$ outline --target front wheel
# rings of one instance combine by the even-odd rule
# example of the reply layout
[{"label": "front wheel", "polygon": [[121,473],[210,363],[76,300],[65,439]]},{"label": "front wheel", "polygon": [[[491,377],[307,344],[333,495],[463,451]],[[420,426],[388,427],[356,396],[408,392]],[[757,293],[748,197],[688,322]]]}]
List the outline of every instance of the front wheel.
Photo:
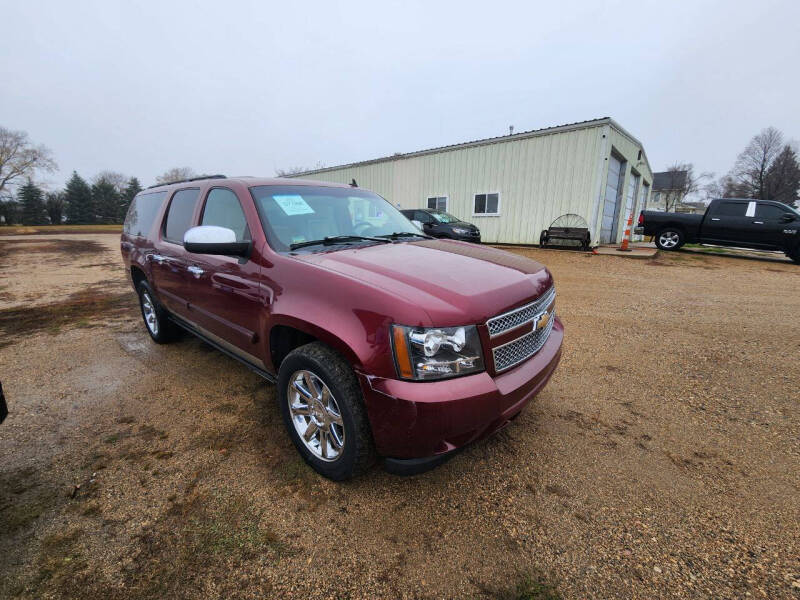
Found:
[{"label": "front wheel", "polygon": [[657,247],[662,250],[676,250],[685,244],[685,238],[683,232],[678,229],[670,228],[665,228],[656,235],[655,242]]},{"label": "front wheel", "polygon": [[337,353],[320,342],[312,342],[294,350],[282,361],[278,375],[278,394],[282,415],[291,439],[305,461],[321,475],[334,480],[344,480],[364,472],[374,462],[374,447],[358,381],[350,365]]}]

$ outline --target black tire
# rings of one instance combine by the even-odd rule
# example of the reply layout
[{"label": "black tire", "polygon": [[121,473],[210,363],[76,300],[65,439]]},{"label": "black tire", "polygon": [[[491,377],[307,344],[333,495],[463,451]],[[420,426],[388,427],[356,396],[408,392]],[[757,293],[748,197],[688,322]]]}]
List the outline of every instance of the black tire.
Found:
[{"label": "black tire", "polygon": [[658,232],[655,237],[655,244],[660,250],[671,251],[677,250],[685,244],[685,235],[680,229],[672,227],[666,227]]},{"label": "black tire", "polygon": [[799,245],[793,250],[795,251],[791,251],[787,252],[787,256],[796,264],[800,265],[800,245]]},{"label": "black tire", "polygon": [[[147,281],[143,280],[138,284],[137,289],[139,297],[140,309],[145,327],[150,336],[156,343],[163,344],[174,340],[177,333],[177,326],[168,318],[168,312],[158,303],[151,287]],[[148,312],[153,319],[152,323],[148,323]],[[152,312],[148,310],[148,303],[151,308]]]},{"label": "black tire", "polygon": [[[325,477],[337,481],[351,478],[364,472],[374,463],[375,457],[374,445],[360,387],[353,370],[346,360],[329,347],[319,342],[312,342],[290,352],[282,362],[278,374],[278,400],[285,425],[291,439],[301,456],[312,468]],[[317,454],[318,448],[313,452],[301,438],[289,408],[289,388],[300,371],[310,372],[328,388],[339,411],[341,424],[336,426],[337,430],[343,430],[343,443],[337,457],[324,460]],[[333,423],[326,423],[323,429],[317,428],[309,443],[317,442],[319,447],[325,426],[329,431],[335,427]],[[300,427],[312,423],[310,413],[307,422],[305,415],[295,415],[294,418],[300,419]],[[328,452],[337,451],[334,445],[326,445]],[[311,395],[318,400],[322,397],[321,393]],[[298,396],[299,403],[305,401],[304,396]],[[333,440],[330,433],[325,440]],[[312,399],[306,404],[311,409]],[[331,416],[327,413],[323,417]]]}]

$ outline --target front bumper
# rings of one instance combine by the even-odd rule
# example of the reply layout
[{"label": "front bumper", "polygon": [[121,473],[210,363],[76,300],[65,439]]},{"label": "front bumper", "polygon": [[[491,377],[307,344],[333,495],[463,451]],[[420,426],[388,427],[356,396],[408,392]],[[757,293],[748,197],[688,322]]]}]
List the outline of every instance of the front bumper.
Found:
[{"label": "front bumper", "polygon": [[463,241],[475,243],[481,243],[481,238],[480,233],[475,235],[467,234],[457,234],[453,233],[449,238],[459,241]]},{"label": "front bumper", "polygon": [[381,455],[401,459],[425,458],[446,454],[497,431],[509,423],[546,384],[560,361],[564,329],[557,318],[550,336],[538,353],[518,366],[493,378],[486,372],[442,381],[418,382],[379,378],[358,374],[377,450]]}]

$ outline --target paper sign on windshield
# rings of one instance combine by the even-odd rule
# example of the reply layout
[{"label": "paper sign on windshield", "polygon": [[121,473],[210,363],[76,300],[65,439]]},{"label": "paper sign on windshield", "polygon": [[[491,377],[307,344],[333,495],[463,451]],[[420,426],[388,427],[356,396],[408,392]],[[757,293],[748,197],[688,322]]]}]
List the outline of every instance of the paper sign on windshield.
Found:
[{"label": "paper sign on windshield", "polygon": [[314,211],[300,195],[274,195],[273,197],[276,202],[284,212],[285,214],[289,216],[314,213]]}]

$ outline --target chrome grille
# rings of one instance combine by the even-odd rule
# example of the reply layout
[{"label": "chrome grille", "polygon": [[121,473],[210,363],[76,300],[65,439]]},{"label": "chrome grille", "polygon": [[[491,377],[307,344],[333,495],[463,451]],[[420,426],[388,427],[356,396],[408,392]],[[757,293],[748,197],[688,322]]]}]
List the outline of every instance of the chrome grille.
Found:
[{"label": "chrome grille", "polygon": [[545,328],[539,330],[535,329],[527,334],[492,350],[495,368],[496,372],[500,372],[510,368],[520,363],[529,358],[541,349],[547,340],[552,330],[555,320],[555,311],[551,311],[550,318]]},{"label": "chrome grille", "polygon": [[537,315],[546,309],[555,296],[555,290],[552,286],[545,294],[538,299],[528,304],[508,312],[492,318],[487,321],[487,326],[491,338],[529,322],[532,322]]}]

